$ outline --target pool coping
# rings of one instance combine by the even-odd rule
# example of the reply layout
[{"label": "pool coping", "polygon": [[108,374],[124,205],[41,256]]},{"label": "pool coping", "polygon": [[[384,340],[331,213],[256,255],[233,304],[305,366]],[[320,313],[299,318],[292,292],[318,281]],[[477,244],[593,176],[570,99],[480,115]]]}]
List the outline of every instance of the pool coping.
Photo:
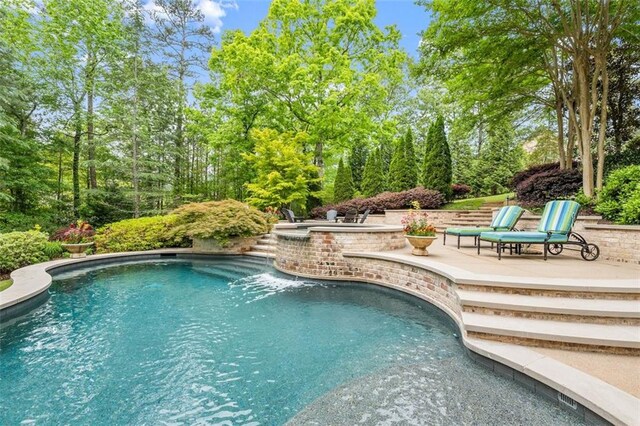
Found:
[{"label": "pool coping", "polygon": [[[613,424],[628,425],[640,425],[640,399],[595,377],[524,346],[478,339],[467,337],[461,320],[447,308],[418,293],[397,285],[375,282],[364,279],[351,279],[335,277],[325,277],[330,280],[359,281],[391,288],[415,296],[441,309],[454,320],[461,332],[463,344],[470,351],[521,373],[570,397],[589,410]],[[93,255],[78,259],[61,259],[28,266],[12,272],[13,285],[0,293],[0,312],[40,295],[48,289],[52,282],[52,277],[48,272],[61,267],[94,263],[129,258],[128,260],[160,258],[164,255],[214,255],[187,249],[166,249]],[[433,266],[428,268],[422,264],[388,254],[370,253],[344,253],[345,256],[376,258],[414,266],[440,274],[458,283],[477,283],[485,281],[477,274],[473,274],[455,267]],[[534,287],[545,284],[536,280],[528,283]],[[322,280],[321,276],[307,276],[311,278]],[[629,287],[625,285],[619,289],[629,291]],[[510,277],[518,280],[523,277]],[[524,284],[520,280],[518,285]],[[290,275],[287,271],[281,271]]]}]

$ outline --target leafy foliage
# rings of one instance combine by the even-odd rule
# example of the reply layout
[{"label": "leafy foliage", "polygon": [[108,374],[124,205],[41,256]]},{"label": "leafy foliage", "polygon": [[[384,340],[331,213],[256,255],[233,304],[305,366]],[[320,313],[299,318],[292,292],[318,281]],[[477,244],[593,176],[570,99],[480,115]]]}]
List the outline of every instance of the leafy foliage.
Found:
[{"label": "leafy foliage", "polygon": [[253,166],[256,178],[245,186],[251,195],[246,200],[251,204],[259,208],[288,206],[295,202],[304,205],[309,194],[309,186],[319,179],[313,175],[317,168],[310,163],[310,155],[302,153],[302,144],[307,138],[306,134],[279,133],[270,129],[254,130],[251,134],[255,141],[254,153],[246,153],[242,156]]},{"label": "leafy foliage", "polygon": [[355,209],[359,211],[370,209],[370,213],[375,214],[382,214],[385,210],[404,209],[412,207],[417,202],[423,209],[436,209],[442,206],[445,201],[444,197],[441,193],[431,190],[426,190],[420,186],[407,191],[397,192],[385,192],[369,198],[357,198],[337,204],[328,205],[316,208],[311,211],[311,216],[315,218],[325,218],[327,211],[333,209],[337,210],[339,214],[344,215],[347,211]]},{"label": "leafy foliage", "polygon": [[57,230],[51,237],[51,241],[60,241],[66,243],[73,244],[84,243],[92,241],[95,234],[95,229],[88,223],[83,221],[79,221],[76,223],[72,223],[67,227]]},{"label": "leafy foliage", "polygon": [[46,261],[50,259],[47,253],[48,239],[46,234],[37,230],[22,232],[15,232],[0,234],[0,274],[7,274],[14,270],[28,265]]},{"label": "leafy foliage", "polygon": [[449,147],[446,136],[443,117],[439,116],[437,120],[431,125],[428,131],[426,143],[426,148],[423,166],[422,183],[425,188],[433,189],[439,191],[448,199],[451,197],[452,171],[452,162]]},{"label": "leafy foliage", "polygon": [[384,171],[384,167],[382,157],[381,149],[377,149],[369,155],[364,168],[361,189],[362,194],[366,197],[372,197],[385,191],[386,183],[386,175]]},{"label": "leafy foliage", "polygon": [[[411,209],[410,213],[402,218],[403,231],[408,235],[413,236],[436,236],[436,227],[429,222],[427,212],[419,212],[413,209]],[[421,207],[416,201],[413,206],[416,210]]]},{"label": "leafy foliage", "polygon": [[170,235],[178,236],[185,235],[191,238],[214,239],[221,243],[225,243],[231,237],[245,237],[261,235],[269,231],[270,225],[266,216],[255,208],[234,200],[219,201],[187,204],[173,211],[176,216],[176,221]]},{"label": "leafy foliage", "polygon": [[580,171],[575,169],[569,170],[556,168],[549,170],[542,168],[542,171],[531,174],[525,179],[521,181],[516,187],[517,198],[520,203],[530,206],[541,206],[549,201],[559,199],[565,199],[573,197],[577,194],[581,187],[582,183],[582,175]]},{"label": "leafy foliage", "polygon": [[362,191],[362,183],[365,165],[369,156],[369,152],[365,144],[361,144],[363,143],[355,142],[350,151],[349,158],[349,166],[350,166],[355,190]]},{"label": "leafy foliage", "polygon": [[412,133],[409,129],[404,136],[398,141],[389,167],[388,180],[388,186],[390,191],[398,192],[407,190],[413,188],[417,185],[417,173],[415,152]]},{"label": "leafy foliage", "polygon": [[109,224],[97,229],[94,239],[98,253],[111,252],[119,252],[148,250],[171,247],[186,247],[190,243],[179,233],[171,232],[177,222],[177,216],[173,215],[145,217],[133,219],[129,219]]},{"label": "leafy foliage", "polygon": [[640,165],[635,166],[630,166],[616,170],[610,173],[607,180],[595,209],[598,212],[608,219],[623,224],[640,224]]},{"label": "leafy foliage", "polygon": [[351,199],[355,192],[353,180],[350,167],[344,165],[342,157],[339,162],[335,180],[334,185],[334,202],[340,202]]},{"label": "leafy foliage", "polygon": [[457,184],[457,183],[451,185],[451,192],[454,199],[458,199],[463,198],[468,194],[471,192],[471,188],[469,185],[461,184]]}]

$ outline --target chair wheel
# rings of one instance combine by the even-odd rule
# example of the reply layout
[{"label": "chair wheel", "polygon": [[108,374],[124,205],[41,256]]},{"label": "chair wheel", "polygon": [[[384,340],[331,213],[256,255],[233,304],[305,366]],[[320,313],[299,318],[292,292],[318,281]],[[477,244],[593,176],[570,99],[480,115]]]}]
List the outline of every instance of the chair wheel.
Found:
[{"label": "chair wheel", "polygon": [[588,244],[584,246],[583,246],[581,250],[581,255],[584,260],[588,261],[592,261],[596,260],[599,256],[600,252],[598,246],[594,244]]},{"label": "chair wheel", "polygon": [[559,255],[563,250],[563,245],[561,244],[552,244],[548,246],[548,252],[553,255]]}]

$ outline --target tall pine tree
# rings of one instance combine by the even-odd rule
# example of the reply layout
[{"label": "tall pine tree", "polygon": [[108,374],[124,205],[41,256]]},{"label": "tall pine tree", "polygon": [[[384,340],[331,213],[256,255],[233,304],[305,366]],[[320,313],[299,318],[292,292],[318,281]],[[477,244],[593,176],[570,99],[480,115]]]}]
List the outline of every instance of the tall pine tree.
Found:
[{"label": "tall pine tree", "polygon": [[443,117],[439,116],[436,120],[430,127],[427,134],[426,149],[424,158],[422,182],[424,187],[428,189],[432,189],[440,191],[448,200],[451,196],[452,172],[452,164],[450,151],[446,136]]},{"label": "tall pine tree", "polygon": [[354,188],[353,179],[350,166],[346,168],[341,157],[338,167],[336,177],[334,184],[334,202],[338,203],[353,198],[354,192]]},{"label": "tall pine tree", "polygon": [[417,175],[415,153],[411,131],[408,131],[404,138],[399,141],[394,152],[389,169],[389,190],[393,192],[399,192],[414,188],[417,184]]},{"label": "tall pine tree", "polygon": [[362,182],[364,169],[369,153],[367,148],[364,144],[356,143],[352,146],[349,157],[349,163],[351,170],[355,189],[361,192],[362,186]]},{"label": "tall pine tree", "polygon": [[371,197],[376,195],[385,191],[386,183],[386,177],[385,175],[381,150],[378,148],[368,156],[364,169],[363,174],[361,189],[362,194],[366,197]]}]

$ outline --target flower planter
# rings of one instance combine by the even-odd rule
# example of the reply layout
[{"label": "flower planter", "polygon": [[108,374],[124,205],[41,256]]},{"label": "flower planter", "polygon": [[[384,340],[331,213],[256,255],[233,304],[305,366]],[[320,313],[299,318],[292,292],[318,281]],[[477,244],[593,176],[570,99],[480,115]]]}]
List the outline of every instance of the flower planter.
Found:
[{"label": "flower planter", "polygon": [[405,236],[409,242],[413,247],[412,254],[418,256],[428,256],[428,252],[426,248],[431,245],[433,241],[437,239],[437,236],[419,236],[405,235]]},{"label": "flower planter", "polygon": [[62,244],[62,247],[66,249],[71,254],[71,258],[81,258],[86,257],[86,250],[95,244],[92,242],[87,243],[69,244]]}]

